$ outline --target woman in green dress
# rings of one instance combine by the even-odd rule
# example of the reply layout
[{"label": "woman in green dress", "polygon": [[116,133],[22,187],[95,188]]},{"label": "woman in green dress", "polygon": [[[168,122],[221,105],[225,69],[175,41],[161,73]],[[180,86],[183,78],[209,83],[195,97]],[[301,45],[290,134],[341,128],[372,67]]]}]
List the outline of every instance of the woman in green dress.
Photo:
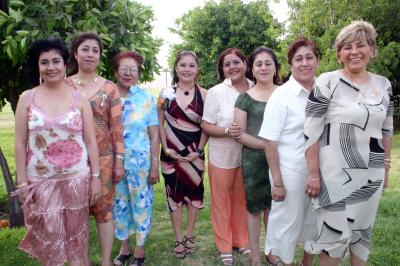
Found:
[{"label": "woman in green dress", "polygon": [[[257,136],[259,132],[263,119],[264,110],[270,96],[276,87],[280,84],[279,71],[280,66],[275,54],[271,49],[261,46],[254,50],[249,59],[248,70],[253,79],[255,86],[240,95],[237,100],[235,106],[234,121],[242,133],[237,141],[243,144],[242,160],[247,213],[247,227],[252,254],[251,258],[252,266],[261,264],[259,249],[260,223],[262,212],[265,228],[267,227],[269,211],[271,206],[271,189],[268,171],[268,166],[264,152],[264,141]],[[266,259],[273,263],[277,259],[272,256]]]}]

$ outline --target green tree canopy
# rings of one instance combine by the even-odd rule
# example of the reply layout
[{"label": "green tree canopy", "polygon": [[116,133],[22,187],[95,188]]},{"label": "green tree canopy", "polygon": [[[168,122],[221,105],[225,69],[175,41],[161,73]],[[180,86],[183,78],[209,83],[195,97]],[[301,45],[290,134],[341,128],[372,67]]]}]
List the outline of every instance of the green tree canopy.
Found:
[{"label": "green tree canopy", "polygon": [[358,1],[350,0],[330,1],[308,0],[289,0],[288,3],[291,11],[289,20],[290,24],[288,37],[286,41],[290,41],[296,36],[302,35],[311,38],[318,44],[322,55],[320,65],[319,72],[331,71],[340,67],[340,65],[336,58],[335,49],[335,39],[340,30],[354,20],[364,20],[373,24],[378,34],[377,41],[377,56],[370,66],[370,70],[376,73],[386,76],[392,83],[395,95],[399,93],[400,71],[400,6],[399,1],[393,0],[388,1],[384,0],[377,1],[373,0],[366,0]]},{"label": "green tree canopy", "polygon": [[29,46],[34,40],[50,37],[58,37],[65,40],[68,45],[77,32],[93,31],[99,33],[104,42],[105,47],[99,70],[101,75],[113,79],[110,60],[117,51],[126,49],[135,50],[141,53],[145,60],[142,75],[142,81],[149,81],[153,79],[153,72],[158,73],[160,67],[156,60],[156,56],[162,41],[151,36],[152,27],[151,23],[154,19],[153,11],[148,7],[130,0],[48,0],[44,1],[30,0],[21,1],[17,0],[10,0],[8,10],[0,11],[0,81],[0,110],[6,100],[10,101],[14,110],[20,93],[29,88],[26,77],[26,53]]},{"label": "green tree canopy", "polygon": [[214,1],[207,1],[203,7],[199,7],[192,10],[185,14],[176,21],[177,27],[171,31],[179,35],[184,42],[173,46],[171,55],[169,59],[169,65],[172,66],[177,51],[183,49],[194,51],[199,58],[201,73],[199,83],[208,88],[219,83],[216,68],[216,61],[220,53],[225,49],[229,47],[239,47],[247,56],[258,46],[264,45],[273,49],[277,49],[279,44],[279,37],[282,31],[282,25],[277,22],[273,17],[268,7],[268,1],[264,0],[253,1],[246,3],[239,0],[221,0],[219,4]]}]

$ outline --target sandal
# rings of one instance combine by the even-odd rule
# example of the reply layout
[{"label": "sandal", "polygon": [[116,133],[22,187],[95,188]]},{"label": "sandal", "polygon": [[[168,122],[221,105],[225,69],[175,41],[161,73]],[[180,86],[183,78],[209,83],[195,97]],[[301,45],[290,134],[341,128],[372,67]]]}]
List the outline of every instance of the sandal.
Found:
[{"label": "sandal", "polygon": [[220,257],[219,255],[221,261],[223,265],[229,265],[227,266],[233,265],[233,255],[230,253],[220,253]]},{"label": "sandal", "polygon": [[239,253],[245,256],[250,256],[251,254],[251,250],[248,248],[243,248],[245,247],[239,248],[235,247],[232,249]]},{"label": "sandal", "polygon": [[[184,236],[184,240],[185,252],[190,254],[195,253],[195,243],[193,235],[192,237],[190,237]],[[191,245],[186,245],[189,243]]]},{"label": "sandal", "polygon": [[124,266],[129,259],[134,255],[130,252],[129,254],[120,254],[115,258],[114,258],[113,262],[115,266]]},{"label": "sandal", "polygon": [[139,258],[133,257],[132,262],[131,260],[130,266],[144,266],[145,264],[145,257]]},{"label": "sandal", "polygon": [[284,265],[282,261],[281,261],[279,257],[276,257],[277,261],[274,263],[270,261],[268,255],[265,255],[266,260],[268,265],[275,266],[282,266]]},{"label": "sandal", "polygon": [[185,243],[183,239],[183,241],[180,241],[176,240],[175,243],[174,251],[174,255],[176,258],[183,259],[185,258],[186,252],[184,248],[184,250],[182,251],[178,251],[175,249],[179,246],[183,246],[185,248]]}]

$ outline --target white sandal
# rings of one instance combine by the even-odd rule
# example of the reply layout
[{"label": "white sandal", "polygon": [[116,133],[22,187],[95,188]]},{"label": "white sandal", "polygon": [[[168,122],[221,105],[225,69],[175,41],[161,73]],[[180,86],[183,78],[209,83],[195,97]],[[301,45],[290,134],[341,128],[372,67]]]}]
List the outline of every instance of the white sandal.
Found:
[{"label": "white sandal", "polygon": [[219,255],[221,261],[223,265],[229,265],[227,266],[233,265],[233,255],[230,253],[221,253],[220,256]]}]

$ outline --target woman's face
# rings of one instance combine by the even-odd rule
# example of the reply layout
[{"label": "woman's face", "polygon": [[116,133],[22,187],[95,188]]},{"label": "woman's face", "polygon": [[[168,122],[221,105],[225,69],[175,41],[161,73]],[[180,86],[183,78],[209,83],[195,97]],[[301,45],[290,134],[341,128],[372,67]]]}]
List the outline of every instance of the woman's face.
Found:
[{"label": "woman's face", "polygon": [[344,66],[345,70],[351,73],[359,73],[366,70],[368,64],[372,57],[374,53],[374,48],[368,44],[365,38],[362,40],[355,40],[349,43],[343,45],[343,46],[339,52],[339,60]]},{"label": "woman's face", "polygon": [[226,55],[223,60],[223,69],[224,77],[226,78],[230,78],[235,84],[235,82],[239,82],[240,80],[245,78],[246,64],[246,63],[241,60],[236,54],[232,53],[227,55]]},{"label": "woman's face", "polygon": [[179,82],[190,83],[190,82],[194,82],[198,73],[198,66],[196,61],[194,57],[190,55],[183,55],[177,63],[175,69],[177,75],[179,80]]},{"label": "woman's face", "polygon": [[62,57],[57,50],[49,50],[51,51],[41,53],[38,60],[39,70],[39,72],[43,80],[43,82],[48,83],[52,83],[61,81],[65,76],[66,66]]},{"label": "woman's face", "polygon": [[318,65],[318,60],[311,47],[307,46],[300,46],[295,53],[292,59],[291,66],[291,71],[294,78],[301,84],[308,84],[313,82],[316,72]]},{"label": "woman's face", "polygon": [[100,59],[100,49],[99,45],[97,41],[93,39],[88,39],[84,41],[78,46],[77,50],[74,54],[78,64],[79,68],[79,70],[81,70],[85,72],[95,72],[97,66],[98,66]]},{"label": "woman's face", "polygon": [[257,80],[257,83],[263,83],[273,81],[273,78],[276,72],[276,67],[271,55],[269,53],[265,52],[261,52],[256,56],[252,66],[253,68],[252,70],[254,78]]},{"label": "woman's face", "polygon": [[136,60],[130,57],[125,57],[127,58],[122,58],[119,62],[119,66],[117,71],[115,72],[115,76],[119,85],[124,88],[128,88],[132,86],[137,84],[139,77],[139,70],[138,65]]}]

